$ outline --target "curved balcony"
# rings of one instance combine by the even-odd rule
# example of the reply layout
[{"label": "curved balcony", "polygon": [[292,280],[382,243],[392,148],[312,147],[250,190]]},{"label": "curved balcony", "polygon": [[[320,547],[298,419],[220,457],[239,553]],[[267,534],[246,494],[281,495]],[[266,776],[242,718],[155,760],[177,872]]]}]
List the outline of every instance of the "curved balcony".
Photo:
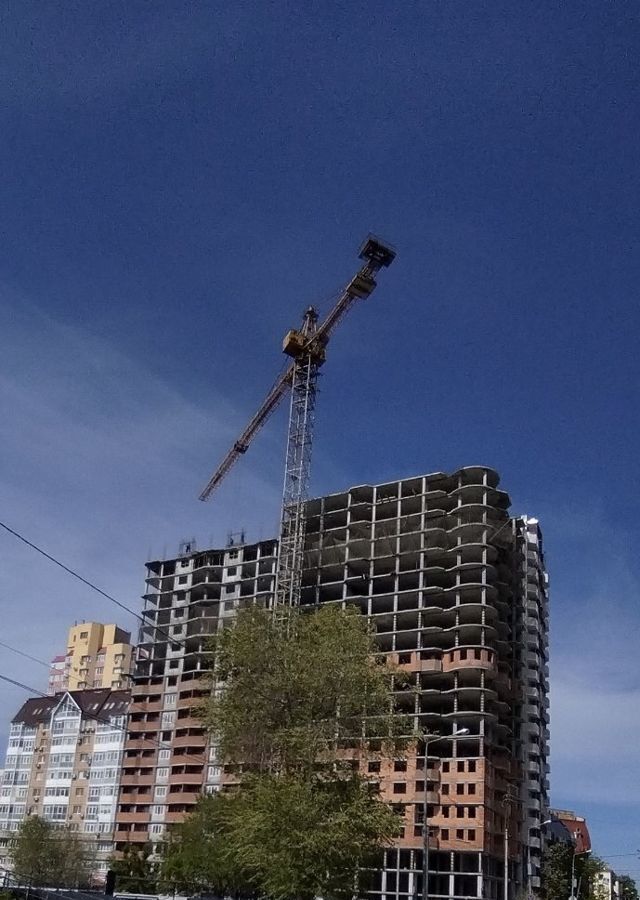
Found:
[{"label": "curved balcony", "polygon": [[497,716],[495,713],[488,710],[481,711],[480,709],[465,709],[459,708],[453,712],[441,714],[444,720],[451,720],[456,727],[470,727],[470,737],[479,734],[479,722],[486,721],[492,722],[494,726],[499,726]]},{"label": "curved balcony", "polygon": [[438,673],[442,671],[442,667],[441,652],[435,651],[427,656],[422,657],[422,652],[412,650],[403,652],[389,654],[390,661],[401,671],[417,673],[426,672],[434,672]]},{"label": "curved balcony", "polygon": [[486,483],[488,487],[497,488],[500,479],[499,474],[495,469],[485,466],[467,466],[459,469],[452,473],[451,477],[457,480],[458,483],[471,484],[482,484]]},{"label": "curved balcony", "polygon": [[453,649],[445,651],[443,655],[443,671],[446,672],[458,669],[473,668],[491,670],[496,670],[495,657],[493,651],[485,647],[467,647],[457,647]]}]

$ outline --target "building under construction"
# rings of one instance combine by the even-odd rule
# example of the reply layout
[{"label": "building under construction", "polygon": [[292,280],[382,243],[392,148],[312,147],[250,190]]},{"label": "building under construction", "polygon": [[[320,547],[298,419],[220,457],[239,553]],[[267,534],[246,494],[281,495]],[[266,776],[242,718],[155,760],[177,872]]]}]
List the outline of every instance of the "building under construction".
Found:
[{"label": "building under construction", "polygon": [[269,603],[273,597],[277,547],[273,540],[250,545],[241,543],[217,550],[196,551],[191,543],[182,544],[178,558],[147,562],[146,590],[129,715],[129,729],[125,746],[116,832],[116,849],[123,850],[126,844],[161,840],[169,824],[181,821],[194,807],[200,794],[220,789],[223,770],[196,711],[210,691],[208,639],[231,618],[242,603]]},{"label": "building under construction", "polygon": [[[374,623],[380,650],[408,673],[416,690],[397,690],[398,711],[413,716],[417,732],[438,738],[403,758],[370,763],[368,774],[403,816],[403,836],[384,853],[370,889],[370,900],[403,900],[421,895],[427,813],[430,898],[496,898],[504,896],[505,850],[509,869],[509,896],[539,887],[541,828],[548,805],[548,601],[541,532],[536,520],[509,516],[510,501],[493,469],[478,466],[352,489],[305,502],[304,557],[299,603],[311,607],[325,603],[352,604]],[[269,541],[198,551],[186,544],[178,558],[148,562],[143,626],[141,630],[116,827],[117,846],[160,840],[169,823],[181,820],[202,793],[218,790],[224,778],[223,766],[194,711],[208,691],[206,642],[242,604],[273,601],[278,544]]]}]

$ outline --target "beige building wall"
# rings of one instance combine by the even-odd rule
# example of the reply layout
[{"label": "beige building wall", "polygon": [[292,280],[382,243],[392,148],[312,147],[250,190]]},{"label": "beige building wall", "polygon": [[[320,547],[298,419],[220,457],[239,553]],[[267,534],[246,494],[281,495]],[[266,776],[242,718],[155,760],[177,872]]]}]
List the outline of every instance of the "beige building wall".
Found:
[{"label": "beige building wall", "polygon": [[53,662],[49,680],[49,695],[63,690],[81,690],[102,688],[117,689],[129,687],[132,662],[132,650],[129,633],[115,625],[89,622],[74,625],[69,629],[66,652],[62,671],[58,656]]}]

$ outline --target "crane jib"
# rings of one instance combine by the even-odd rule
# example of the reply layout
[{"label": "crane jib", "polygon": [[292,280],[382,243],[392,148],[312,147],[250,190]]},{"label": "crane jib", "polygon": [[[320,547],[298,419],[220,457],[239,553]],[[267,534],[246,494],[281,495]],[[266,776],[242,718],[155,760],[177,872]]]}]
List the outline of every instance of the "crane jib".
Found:
[{"label": "crane jib", "polygon": [[297,605],[300,599],[305,533],[305,518],[304,509],[309,483],[318,370],[324,361],[326,345],[332,332],[356,300],[368,297],[376,287],[375,274],[392,263],[396,254],[394,249],[370,234],[360,249],[360,257],[365,262],[347,285],[332,309],[321,324],[317,324],[317,312],[311,307],[307,308],[301,329],[291,329],[285,337],[284,350],[293,360],[286,370],[276,381],[261,406],[233,445],[200,495],[200,500],[206,500],[218,486],[240,456],[245,454],[253,438],[277,407],[286,393],[290,394],[290,406],[277,570],[273,604],[274,611]]}]

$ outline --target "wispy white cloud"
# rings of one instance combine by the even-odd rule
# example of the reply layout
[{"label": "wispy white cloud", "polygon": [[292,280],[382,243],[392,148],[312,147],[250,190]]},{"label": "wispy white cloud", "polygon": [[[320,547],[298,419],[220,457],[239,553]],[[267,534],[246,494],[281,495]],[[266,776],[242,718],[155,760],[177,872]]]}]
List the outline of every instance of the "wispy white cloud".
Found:
[{"label": "wispy white cloud", "polygon": [[[228,529],[246,527],[250,538],[271,537],[276,529],[281,467],[279,450],[266,434],[242,472],[207,505],[197,502],[198,491],[244,421],[223,396],[213,397],[209,410],[203,410],[137,362],[77,328],[57,323],[9,292],[0,293],[0,324],[7,349],[0,360],[0,405],[4,413],[0,446],[0,517],[134,609],[139,610],[146,559],[176,551],[179,539],[197,537],[200,546],[224,543]],[[75,619],[115,620],[135,631],[136,621],[63,573],[6,534],[0,533],[0,639],[46,660],[63,648],[67,628]],[[46,684],[46,671],[0,647],[0,671],[39,688]],[[4,685],[0,690],[0,732],[25,695]]]},{"label": "wispy white cloud", "polygon": [[565,667],[556,667],[552,692],[552,733],[553,747],[552,796],[556,796],[560,805],[570,802],[579,808],[580,803],[597,803],[640,804],[640,786],[638,752],[640,744],[640,720],[637,713],[640,708],[640,689],[618,690],[608,685],[598,685],[596,674],[567,672]]},{"label": "wispy white cloud", "polygon": [[[640,580],[631,537],[604,507],[595,504],[589,508],[550,509],[541,518],[551,539],[550,544],[561,551],[556,559],[549,557],[552,582],[551,734],[552,760],[552,802],[592,813],[591,829],[596,849],[605,850],[612,806],[624,807],[632,817],[640,813],[640,785],[638,748],[640,744],[640,668],[635,664],[640,628]],[[636,836],[627,829],[626,840],[632,843]]]}]

